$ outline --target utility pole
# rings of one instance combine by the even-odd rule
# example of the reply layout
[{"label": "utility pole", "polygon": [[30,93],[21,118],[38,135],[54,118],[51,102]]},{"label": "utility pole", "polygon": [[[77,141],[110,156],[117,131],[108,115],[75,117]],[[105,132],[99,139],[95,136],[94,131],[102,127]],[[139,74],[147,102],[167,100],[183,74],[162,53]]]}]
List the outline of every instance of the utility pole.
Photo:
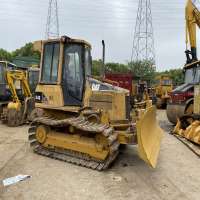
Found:
[{"label": "utility pole", "polygon": [[133,44],[131,59],[131,63],[133,61],[140,61],[145,60],[152,61],[154,66],[155,64],[155,57],[154,40],[153,29],[152,18],[151,5],[151,1],[149,0],[139,0],[139,2],[137,16],[136,22],[135,29]]},{"label": "utility pole", "polygon": [[55,38],[59,37],[59,24],[58,13],[58,9],[57,0],[49,0],[48,13],[46,27],[46,33],[45,35],[46,39]]}]

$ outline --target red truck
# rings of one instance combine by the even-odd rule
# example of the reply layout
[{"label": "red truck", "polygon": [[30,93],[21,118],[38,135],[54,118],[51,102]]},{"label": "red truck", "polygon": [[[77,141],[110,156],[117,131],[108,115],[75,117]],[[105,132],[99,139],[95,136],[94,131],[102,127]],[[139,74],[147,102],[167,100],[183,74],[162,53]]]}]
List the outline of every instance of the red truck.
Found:
[{"label": "red truck", "polygon": [[115,82],[119,84],[112,83],[115,85],[128,90],[130,91],[130,94],[132,94],[133,90],[133,76],[131,74],[119,73],[106,73],[105,76],[105,78],[114,82]]}]

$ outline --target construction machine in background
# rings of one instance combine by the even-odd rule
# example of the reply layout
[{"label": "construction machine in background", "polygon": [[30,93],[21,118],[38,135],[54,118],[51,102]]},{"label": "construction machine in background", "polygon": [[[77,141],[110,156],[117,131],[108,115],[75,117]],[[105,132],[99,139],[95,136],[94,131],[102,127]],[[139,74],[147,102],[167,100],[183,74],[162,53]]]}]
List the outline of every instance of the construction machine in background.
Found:
[{"label": "construction machine in background", "polygon": [[134,105],[137,93],[136,83],[135,85],[134,83],[134,79],[133,75],[129,73],[130,74],[126,73],[116,73],[106,72],[105,75],[106,80],[110,80],[114,83],[110,83],[114,85],[114,86],[118,86],[125,89],[129,90],[130,94],[130,103],[132,107]]},{"label": "construction machine in background", "polygon": [[[187,48],[185,52],[186,53],[186,57],[187,59],[186,64],[183,70],[185,77],[185,79],[184,84],[178,87],[171,93],[171,97],[170,101],[167,106],[167,116],[170,122],[174,124],[176,124],[178,118],[186,114],[192,114],[193,112],[194,90],[194,85],[198,84],[200,81],[200,60],[199,62],[197,58],[196,31],[196,27],[200,27],[200,13],[198,9],[193,3],[191,0],[188,0],[186,6],[185,12],[186,26],[186,44]],[[188,42],[190,45],[190,50],[188,47]]]},{"label": "construction machine in background", "polygon": [[[6,61],[0,61],[0,116],[3,112],[5,106],[6,107],[11,99],[12,99],[11,93],[9,89],[8,85],[5,78],[5,74],[7,70],[13,70],[17,68],[18,67],[14,64]],[[17,88],[17,89],[18,90],[20,88]],[[15,85],[17,87],[19,86]]]},{"label": "construction machine in background", "polygon": [[34,107],[34,101],[32,95],[34,93],[36,86],[38,82],[39,74],[39,69],[35,67],[29,68],[19,67],[12,63],[5,61],[0,61],[0,117],[1,121],[5,123],[9,126],[18,126],[24,123],[34,117],[34,112],[30,112]]},{"label": "construction machine in background", "polygon": [[[3,105],[1,114],[1,118],[2,122],[7,124],[7,125],[11,127],[15,127],[24,124],[27,120],[34,108],[34,99],[30,90],[27,78],[27,76],[26,72],[22,70],[12,69],[6,69],[4,72],[4,76],[5,82],[7,85],[11,94],[11,97],[7,103]],[[16,85],[16,84],[22,89],[18,90],[17,91]]]},{"label": "construction machine in background", "polygon": [[7,101],[11,98],[11,96],[6,82],[5,77],[5,71],[11,69],[15,69],[18,67],[14,64],[6,61],[0,61],[0,102]]},{"label": "construction machine in background", "polygon": [[83,40],[70,38],[66,36],[62,36],[61,38],[35,42],[35,49],[40,50],[41,54],[40,78],[36,90],[36,109],[41,110],[40,115],[33,120],[32,126],[29,130],[29,140],[34,152],[38,154],[100,171],[109,167],[111,163],[115,160],[119,152],[119,148],[121,144],[137,144],[139,156],[152,167],[156,167],[157,160],[160,148],[160,144],[163,132],[156,122],[156,111],[154,107],[150,106],[145,110],[138,110],[136,119],[131,118],[130,99],[129,91],[96,79],[91,76],[92,61],[91,54],[91,45],[87,42]]},{"label": "construction machine in background", "polygon": [[145,81],[141,80],[141,77],[137,77],[130,72],[131,73],[126,73],[110,72],[106,70],[105,61],[105,43],[103,39],[102,43],[103,49],[102,56],[102,60],[101,79],[94,77],[101,81],[106,82],[115,86],[117,86],[128,90],[130,94],[130,100],[131,108],[134,107],[138,106],[139,107],[146,107],[146,102],[147,98],[149,100],[147,88],[147,81]]},{"label": "construction machine in background", "polygon": [[[195,86],[194,99],[194,104],[193,109],[194,113],[192,114],[188,114],[184,115],[179,118],[177,123],[172,133],[176,135],[176,137],[182,141],[185,144],[195,153],[199,156],[200,156],[199,148],[200,147],[195,145],[200,145],[200,86],[199,84]],[[188,142],[191,141],[192,143]]]},{"label": "construction machine in background", "polygon": [[150,99],[148,91],[147,82],[148,81],[141,81],[139,77],[135,77],[135,76],[129,73],[116,73],[106,72],[105,75],[106,80],[110,80],[112,81],[111,84],[118,86],[125,89],[129,90],[130,94],[130,101],[131,107],[137,107],[137,106],[145,108],[147,98],[148,100]]},{"label": "construction machine in background", "polygon": [[[178,135],[181,140],[182,141],[191,148],[194,152],[200,156],[199,149],[198,147],[198,151],[195,151],[195,146],[187,142],[187,140],[189,140],[196,144],[200,145],[200,90],[199,75],[200,70],[199,61],[195,61],[197,60],[196,45],[196,24],[199,28],[200,26],[200,13],[193,3],[189,0],[186,7],[187,25],[188,32],[190,37],[191,51],[186,51],[187,55],[188,61],[192,63],[192,65],[196,64],[196,68],[194,70],[193,68],[193,73],[198,77],[197,82],[194,88],[193,113],[194,114],[186,114],[180,117],[179,118],[175,128],[174,127],[173,134],[174,134]],[[184,138],[188,139],[186,140],[182,139]],[[189,56],[191,55],[192,57]]]},{"label": "construction machine in background", "polygon": [[167,103],[170,99],[170,93],[172,92],[173,88],[172,79],[167,75],[160,75],[162,76],[157,76],[156,79],[156,84],[154,86],[156,98],[156,104],[157,108],[166,108],[167,104]]}]

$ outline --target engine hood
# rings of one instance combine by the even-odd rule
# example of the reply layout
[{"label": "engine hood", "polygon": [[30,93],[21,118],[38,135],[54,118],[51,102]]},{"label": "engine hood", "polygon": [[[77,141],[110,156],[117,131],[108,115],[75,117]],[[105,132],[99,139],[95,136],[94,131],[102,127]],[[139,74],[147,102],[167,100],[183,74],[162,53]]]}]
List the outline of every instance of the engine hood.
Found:
[{"label": "engine hood", "polygon": [[104,82],[98,80],[93,78],[89,78],[88,81],[92,89],[92,91],[118,91],[129,94],[129,90],[116,86],[114,86],[111,84]]}]

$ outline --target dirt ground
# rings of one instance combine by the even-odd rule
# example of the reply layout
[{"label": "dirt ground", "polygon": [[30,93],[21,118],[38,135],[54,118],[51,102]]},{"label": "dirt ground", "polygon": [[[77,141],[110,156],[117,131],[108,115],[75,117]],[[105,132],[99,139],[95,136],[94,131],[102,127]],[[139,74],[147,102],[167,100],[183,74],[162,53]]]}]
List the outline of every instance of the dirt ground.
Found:
[{"label": "dirt ground", "polygon": [[75,200],[81,199],[82,200],[92,199],[103,200],[119,200],[123,199],[140,200],[200,200],[200,192],[199,188],[200,182],[200,159],[178,140],[168,133],[172,127],[166,120],[165,111],[161,110],[158,115],[161,125],[165,130],[165,136],[163,140],[157,168],[154,170],[149,168],[143,161],[138,158],[136,148],[128,147],[124,153],[119,155],[117,160],[109,170],[102,172],[95,171],[37,155],[31,151],[27,142],[27,132],[28,126],[16,128],[9,128],[0,124],[0,180],[20,174],[27,174],[32,176],[30,179],[7,187],[0,185],[0,200],[12,200],[16,199],[23,200],[62,200],[66,199]]}]

